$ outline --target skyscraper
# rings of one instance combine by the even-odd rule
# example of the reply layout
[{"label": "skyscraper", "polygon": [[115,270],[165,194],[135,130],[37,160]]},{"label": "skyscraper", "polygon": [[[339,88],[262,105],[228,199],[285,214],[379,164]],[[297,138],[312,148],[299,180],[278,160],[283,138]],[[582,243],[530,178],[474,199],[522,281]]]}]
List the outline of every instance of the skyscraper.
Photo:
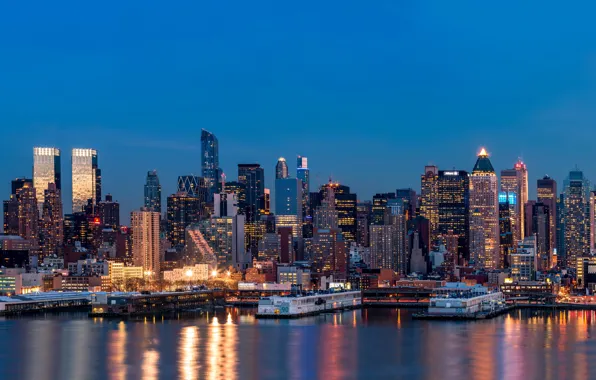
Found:
[{"label": "skyscraper", "polygon": [[288,166],[285,159],[286,158],[280,157],[277,162],[276,167],[276,173],[275,178],[278,179],[284,179],[289,178],[289,173]]},{"label": "skyscraper", "polygon": [[554,251],[557,247],[557,201],[558,197],[557,192],[557,184],[555,180],[545,175],[543,178],[537,180],[537,202],[542,203],[549,207],[549,216],[550,230],[549,234],[550,242],[549,246],[551,251],[550,256],[552,257]]},{"label": "skyscraper", "polygon": [[357,226],[357,195],[350,192],[350,187],[336,183],[330,181],[328,184],[321,186],[320,192],[322,199],[326,194],[327,190],[330,189],[334,192],[335,206],[338,213],[338,226],[341,230],[348,245],[352,242],[356,242]]},{"label": "skyscraper", "polygon": [[63,209],[60,191],[54,183],[49,183],[47,188],[44,192],[44,201],[42,209],[42,217],[40,220],[40,245],[42,257],[54,254],[60,256],[63,254],[64,233],[63,222]]},{"label": "skyscraper", "polygon": [[535,236],[537,251],[538,266],[540,270],[549,270],[552,266],[552,250],[550,246],[552,240],[550,236],[551,228],[551,220],[550,207],[544,203],[538,202],[532,206],[532,231],[529,232]]},{"label": "skyscraper", "polygon": [[514,168],[518,173],[519,181],[518,202],[520,206],[521,224],[521,235],[520,240],[530,235],[525,232],[525,219],[527,214],[525,211],[525,206],[529,199],[528,176],[528,172],[526,164],[519,158],[518,161],[514,164]]},{"label": "skyscraper", "polygon": [[214,194],[218,191],[219,179],[221,171],[219,167],[219,147],[218,140],[214,134],[203,129],[202,128],[201,139],[201,174],[205,180],[208,191],[208,201],[211,202]]},{"label": "skyscraper", "polygon": [[91,198],[96,205],[101,199],[101,172],[98,166],[98,158],[97,151],[93,149],[78,149],[76,148],[72,150],[72,208],[73,212],[80,212],[87,203]]},{"label": "skyscraper", "polygon": [[497,269],[499,265],[499,227],[498,204],[498,180],[488,154],[484,147],[478,155],[478,159],[470,176],[470,210],[479,213],[482,221],[482,226],[484,234],[484,241],[474,242],[474,246],[484,246],[484,253],[479,253],[470,258],[474,259],[476,268]]},{"label": "skyscraper", "polygon": [[148,171],[146,179],[146,183],[144,187],[144,205],[145,207],[161,214],[161,206],[162,202],[161,187],[156,169],[152,171]]},{"label": "skyscraper", "polygon": [[99,202],[97,206],[97,214],[100,219],[103,228],[104,227],[113,228],[111,229],[117,230],[120,225],[120,217],[119,213],[120,209],[120,206],[118,202],[113,200],[112,194],[107,194],[104,201]]},{"label": "skyscraper", "polygon": [[279,178],[275,180],[275,203],[276,207],[275,211],[276,219],[276,226],[281,227],[291,227],[293,237],[302,237],[302,204],[303,200],[302,193],[302,185],[301,180],[294,178]]},{"label": "skyscraper", "polygon": [[186,234],[185,233],[186,228],[192,224],[196,223],[200,220],[201,204],[199,198],[189,196],[186,192],[179,192],[178,193],[171,195],[167,198],[167,238],[173,246],[184,246]]},{"label": "skyscraper", "polygon": [[404,189],[397,189],[395,195],[396,193],[395,199],[399,200],[403,203],[405,207],[404,212],[408,221],[416,217],[416,215],[418,204],[418,198],[415,190],[408,188]]},{"label": "skyscraper", "polygon": [[509,202],[510,209],[509,211],[509,215],[511,219],[511,230],[513,237],[512,248],[516,247],[517,241],[521,240],[524,236],[524,221],[523,206],[521,202],[522,179],[521,172],[515,169],[506,169],[501,171],[500,191],[506,193],[509,197],[513,196],[516,201],[515,203]]},{"label": "skyscraper", "polygon": [[4,219],[3,230],[5,235],[19,235],[19,195],[25,184],[30,182],[30,179],[22,178],[18,178],[11,181],[11,192],[10,199],[3,202],[3,213]]},{"label": "skyscraper", "polygon": [[384,223],[385,212],[388,200],[397,198],[396,197],[395,193],[383,193],[379,194],[374,194],[372,202],[372,212],[371,225],[383,225]]},{"label": "skyscraper", "polygon": [[178,176],[178,192],[184,192],[188,194],[188,196],[200,198],[204,202],[206,202],[208,195],[209,190],[206,179],[202,177],[191,175]]},{"label": "skyscraper", "polygon": [[421,178],[420,215],[429,220],[430,232],[430,238],[431,246],[435,243],[438,237],[438,177],[439,171],[437,166],[425,166],[425,171]]},{"label": "skyscraper", "polygon": [[366,201],[364,202],[358,202],[357,207],[357,231],[356,242],[360,245],[365,247],[369,247],[369,233],[370,217],[372,210],[372,201]]},{"label": "skyscraper", "polygon": [[309,198],[310,192],[310,172],[308,166],[308,162],[307,157],[298,156],[297,161],[297,171],[296,177],[302,181],[303,191],[303,207],[302,205],[303,213],[303,220],[306,220],[306,216],[312,216],[312,212],[310,209],[310,202]]},{"label": "skyscraper", "polygon": [[132,240],[132,254],[135,265],[143,267],[143,270],[151,276],[160,276],[160,239],[159,235],[160,213],[144,208],[139,211],[133,211],[131,214]]},{"label": "skyscraper", "polygon": [[459,170],[451,170],[447,171],[439,171],[438,180],[438,235],[447,243],[457,241],[457,245],[451,244],[446,244],[447,248],[453,250],[452,254],[459,259],[469,260],[470,201],[470,180],[467,172]]},{"label": "skyscraper", "polygon": [[245,208],[246,206],[245,214],[247,223],[254,222],[259,220],[259,211],[264,198],[264,185],[265,181],[263,168],[261,168],[259,164],[238,164],[238,182],[245,186]]},{"label": "skyscraper", "polygon": [[31,248],[38,249],[39,245],[39,216],[36,193],[33,184],[33,180],[29,179],[24,182],[22,189],[17,190],[16,198],[18,201],[18,235],[31,242]]},{"label": "skyscraper", "polygon": [[565,182],[564,187],[563,223],[564,245],[565,255],[564,259],[567,266],[576,268],[577,259],[585,254],[589,254],[590,249],[589,230],[590,232],[589,215],[589,182],[584,176],[583,172],[577,169],[571,171]]},{"label": "skyscraper", "polygon": [[38,209],[41,216],[44,200],[44,193],[50,183],[54,183],[59,193],[61,189],[61,159],[60,150],[56,148],[44,147],[33,147],[33,181],[37,196]]},{"label": "skyscraper", "polygon": [[499,267],[504,268],[510,267],[510,255],[515,246],[513,227],[516,222],[515,222],[517,199],[517,194],[514,192],[501,191],[499,194],[499,221],[500,243],[500,252]]}]

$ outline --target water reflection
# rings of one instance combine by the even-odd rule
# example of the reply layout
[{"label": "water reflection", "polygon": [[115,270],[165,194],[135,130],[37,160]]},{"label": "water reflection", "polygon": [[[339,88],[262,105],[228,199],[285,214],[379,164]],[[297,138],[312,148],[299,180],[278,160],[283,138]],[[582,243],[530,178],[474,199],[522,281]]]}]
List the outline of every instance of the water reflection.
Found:
[{"label": "water reflection", "polygon": [[118,325],[117,329],[110,331],[110,338],[108,344],[108,370],[110,374],[110,378],[114,379],[123,380],[127,378],[126,355],[126,350],[127,336],[126,325],[122,320]]},{"label": "water reflection", "polygon": [[198,341],[198,328],[195,326],[189,326],[182,329],[181,334],[180,354],[180,370],[181,378],[188,380],[193,380],[198,379],[198,372],[199,372],[197,347]]}]

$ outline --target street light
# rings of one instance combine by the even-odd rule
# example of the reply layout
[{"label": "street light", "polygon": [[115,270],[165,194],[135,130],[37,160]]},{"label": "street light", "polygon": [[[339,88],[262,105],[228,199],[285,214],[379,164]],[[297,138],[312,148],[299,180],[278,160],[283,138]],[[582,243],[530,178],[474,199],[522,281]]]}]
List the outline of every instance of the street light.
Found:
[{"label": "street light", "polygon": [[213,270],[211,274],[213,278],[214,277],[217,277],[218,273],[216,270]]}]

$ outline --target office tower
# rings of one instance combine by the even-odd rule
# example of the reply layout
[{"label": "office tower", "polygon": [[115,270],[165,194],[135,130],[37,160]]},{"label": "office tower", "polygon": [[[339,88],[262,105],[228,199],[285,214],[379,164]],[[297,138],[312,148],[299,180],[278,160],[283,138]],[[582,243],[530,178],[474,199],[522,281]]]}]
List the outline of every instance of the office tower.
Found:
[{"label": "office tower", "polygon": [[280,157],[277,162],[276,166],[276,170],[275,179],[284,179],[289,178],[289,173],[288,166],[285,159],[286,158]]},{"label": "office tower", "polygon": [[396,225],[370,225],[370,267],[374,269],[389,269],[397,271],[399,264],[398,265],[397,241],[398,237],[397,236]]},{"label": "office tower", "polygon": [[315,272],[319,274],[331,274],[340,278],[345,277],[348,268],[347,261],[348,247],[340,229],[324,229],[314,228],[312,246],[312,267]]},{"label": "office tower", "polygon": [[228,193],[222,192],[214,195],[214,212],[213,216],[217,217],[221,217],[234,216],[238,214],[238,195],[235,193]]},{"label": "office tower", "polygon": [[246,189],[245,185],[241,183],[236,181],[228,182],[224,183],[224,188],[223,192],[230,194],[236,194],[237,204],[238,210],[236,211],[240,214],[245,214],[246,208]]},{"label": "office tower", "polygon": [[596,191],[590,191],[589,204],[589,212],[590,234],[590,253],[596,253],[596,208]]},{"label": "office tower", "polygon": [[264,171],[259,164],[238,164],[238,182],[245,186],[245,198],[246,206],[245,213],[247,223],[255,222],[259,220],[259,210],[263,207],[261,206],[264,196],[264,185],[265,181],[264,176]]},{"label": "office tower", "polygon": [[432,269],[431,261],[429,256],[430,248],[430,225],[429,220],[420,216],[414,218],[407,221],[407,232],[408,236],[407,249],[407,255],[403,260],[407,273],[415,273],[425,275],[429,273]]},{"label": "office tower", "polygon": [[470,177],[470,210],[480,213],[482,221],[482,226],[484,233],[484,241],[475,242],[476,245],[484,245],[484,253],[473,257],[476,268],[497,269],[499,264],[499,229],[498,206],[498,180],[486,150],[483,148],[479,154],[478,158]]},{"label": "office tower", "polygon": [[394,237],[395,259],[393,270],[403,275],[407,274],[409,266],[409,250],[408,246],[409,242],[408,235],[407,205],[400,201],[389,199],[385,212],[384,221],[384,226],[393,226],[395,235]]},{"label": "office tower", "polygon": [[118,202],[114,201],[111,194],[107,194],[104,201],[99,202],[97,206],[97,215],[100,219],[102,227],[106,227],[111,228],[115,230],[119,228],[120,224],[120,215],[119,217],[120,206]]},{"label": "office tower", "polygon": [[347,186],[331,182],[322,186],[321,185],[320,193],[323,198],[326,194],[328,189],[333,190],[335,202],[335,207],[338,213],[338,226],[342,231],[344,238],[348,245],[352,242],[356,242],[356,233],[357,229],[356,220],[356,215],[357,195],[350,192],[350,188]]},{"label": "office tower", "polygon": [[10,200],[4,202],[4,218],[5,234],[9,234],[17,235],[30,242],[31,248],[31,252],[36,253],[39,246],[39,215],[36,194],[32,179],[18,179],[12,182],[14,192],[11,196]]},{"label": "office tower", "polygon": [[[218,217],[214,216],[207,220],[201,222],[188,228],[188,232],[199,228],[201,232],[211,248],[211,250],[216,257],[217,265],[221,268],[227,268],[232,266],[240,270],[246,269],[249,266],[251,259],[250,253],[245,250],[245,216],[241,214],[231,216],[222,216]],[[197,241],[195,236],[192,241]]]},{"label": "office tower", "polygon": [[589,182],[584,176],[582,171],[575,169],[570,172],[565,182],[564,186],[563,223],[565,264],[569,267],[575,268],[577,259],[590,252],[590,243],[589,234],[590,230],[589,219]]},{"label": "office tower", "polygon": [[514,168],[518,173],[519,182],[518,199],[520,207],[520,213],[521,217],[520,224],[522,226],[521,235],[521,239],[530,235],[525,232],[525,227],[527,224],[525,221],[527,213],[525,210],[525,206],[529,199],[528,173],[526,164],[519,158],[518,161],[514,164]]},{"label": "office tower", "polygon": [[276,204],[275,213],[277,215],[293,215],[302,216],[302,185],[301,180],[293,178],[287,178],[283,179],[275,179],[275,206]]},{"label": "office tower", "polygon": [[557,248],[557,198],[558,200],[557,191],[557,185],[556,181],[547,176],[537,180],[537,202],[548,206],[550,218],[550,232],[549,230],[550,242],[549,246],[551,250],[550,254],[551,258]]},{"label": "office tower", "polygon": [[536,274],[538,267],[536,241],[534,235],[526,238],[519,242],[514,253],[511,254],[511,275],[514,281],[518,282],[521,281],[536,281]]},{"label": "office tower", "polygon": [[260,215],[263,216],[270,215],[271,213],[271,196],[270,189],[266,188],[264,190],[263,198],[262,207],[260,211]]},{"label": "office tower", "polygon": [[310,209],[310,202],[309,198],[310,194],[310,172],[308,166],[308,162],[307,157],[297,156],[297,168],[296,177],[302,181],[303,191],[303,220],[306,220],[306,216],[312,216],[312,212]]},{"label": "office tower", "polygon": [[499,219],[500,247],[499,268],[506,268],[510,267],[510,262],[509,260],[511,252],[515,246],[515,241],[513,227],[516,222],[515,219],[516,215],[517,195],[515,192],[500,191],[498,196],[499,202]]},{"label": "office tower", "polygon": [[40,245],[42,257],[55,254],[62,257],[64,240],[63,217],[63,209],[60,191],[57,187],[55,183],[49,183],[47,188],[44,192],[44,201],[42,209],[42,216],[40,220]]},{"label": "office tower", "polygon": [[146,182],[144,186],[144,206],[152,210],[161,214],[161,208],[162,200],[161,187],[158,176],[156,170],[147,172]]},{"label": "office tower", "polygon": [[363,202],[357,202],[357,230],[356,241],[359,246],[369,247],[369,231],[370,217],[372,210],[372,202],[368,201]]},{"label": "office tower", "polygon": [[371,225],[384,225],[385,212],[388,199],[395,199],[396,197],[395,193],[383,193],[381,194],[376,194],[373,196],[372,207],[372,212]]},{"label": "office tower", "polygon": [[337,229],[339,221],[338,212],[335,205],[335,194],[332,188],[328,187],[325,192],[325,197],[321,202],[320,206],[316,207],[314,214],[313,224],[314,228],[323,229]]},{"label": "office tower", "polygon": [[90,230],[90,218],[83,212],[79,212],[72,214],[66,214],[64,217],[64,240],[65,246],[74,246],[76,242],[80,243],[83,248],[91,248],[93,240],[92,232]]},{"label": "office tower", "polygon": [[37,196],[38,209],[41,216],[44,200],[44,193],[50,183],[54,183],[59,194],[61,190],[61,159],[60,150],[56,148],[42,147],[33,147],[33,181]]},{"label": "office tower", "polygon": [[524,231],[526,235],[531,236],[534,234],[533,229],[533,209],[537,202],[534,200],[531,200],[527,201],[524,207],[524,223],[525,223],[524,227]]},{"label": "office tower", "polygon": [[410,220],[416,217],[416,212],[418,205],[418,198],[415,190],[409,188],[404,189],[397,189],[396,192],[395,199],[400,200],[404,204],[405,208],[404,210],[406,215],[407,220]]},{"label": "office tower", "polygon": [[160,261],[161,256],[160,247],[160,213],[143,208],[139,211],[135,211],[131,212],[132,244],[132,254],[134,262],[136,266],[142,266],[144,271],[148,276],[158,278],[160,274]]},{"label": "office tower", "polygon": [[557,220],[556,227],[557,242],[556,251],[553,255],[553,258],[555,262],[553,265],[563,265],[565,256],[565,233],[564,216],[565,212],[564,208],[565,200],[565,194],[561,193],[557,198],[556,213]]},{"label": "office tower", "polygon": [[31,182],[31,179],[22,178],[18,178],[11,181],[11,192],[10,199],[3,202],[3,211],[4,217],[3,230],[5,235],[19,235],[19,195],[25,184]]},{"label": "office tower", "polygon": [[[538,268],[543,271],[548,270],[552,267],[552,250],[550,245],[552,240],[550,236],[551,228],[551,220],[550,207],[544,203],[538,202],[531,207],[532,223],[532,230],[529,232],[535,237],[536,243],[536,249],[538,264]],[[526,205],[530,205],[529,201]]]},{"label": "office tower", "polygon": [[72,207],[73,213],[82,211],[83,207],[87,204],[89,199],[92,199],[94,204],[101,202],[101,172],[98,166],[98,158],[97,151],[93,149],[72,149],[72,150]]},{"label": "office tower", "polygon": [[467,172],[459,170],[450,170],[448,171],[439,171],[438,180],[438,234],[446,242],[452,243],[457,241],[457,245],[449,244],[445,245],[456,258],[457,263],[462,259],[467,261],[470,257],[469,252],[470,204],[469,205],[470,180]]},{"label": "office tower", "polygon": [[185,229],[191,224],[196,223],[200,220],[202,203],[199,198],[193,197],[184,192],[180,192],[170,195],[167,199],[167,214],[166,218],[167,222],[167,237],[172,246],[185,246]]},{"label": "office tower", "polygon": [[199,198],[204,202],[207,201],[209,189],[208,190],[206,179],[202,177],[191,175],[178,176],[178,192],[184,192],[188,194],[188,196]]},{"label": "office tower", "polygon": [[214,194],[218,192],[218,189],[220,178],[221,169],[219,167],[219,147],[218,140],[215,135],[202,128],[201,139],[201,174],[205,181],[205,185],[207,189],[207,200],[211,202]]},{"label": "office tower", "polygon": [[511,219],[511,228],[514,242],[520,241],[524,236],[524,220],[525,222],[524,213],[524,209],[521,203],[522,199],[521,200],[522,179],[521,172],[515,169],[506,169],[501,171],[500,192],[507,194],[513,194],[517,202],[513,203],[509,202],[510,209],[509,211]]},{"label": "office tower", "polygon": [[438,229],[439,220],[438,213],[438,177],[439,171],[437,166],[425,166],[425,171],[421,178],[420,214],[422,216],[429,220],[431,245],[435,244],[439,234]]}]

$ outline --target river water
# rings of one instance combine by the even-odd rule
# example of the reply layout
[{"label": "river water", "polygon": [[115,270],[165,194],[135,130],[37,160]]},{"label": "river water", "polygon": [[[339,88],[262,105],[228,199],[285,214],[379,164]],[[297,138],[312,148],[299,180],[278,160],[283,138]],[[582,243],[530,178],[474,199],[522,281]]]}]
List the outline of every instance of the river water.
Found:
[{"label": "river water", "polygon": [[255,320],[253,310],[223,309],[215,313],[129,322],[88,319],[85,314],[53,314],[0,320],[0,379],[285,379],[503,379],[596,379],[596,312],[580,311],[551,312],[522,310],[488,321],[456,322],[412,320],[410,310],[368,309],[331,314],[291,321]]}]

